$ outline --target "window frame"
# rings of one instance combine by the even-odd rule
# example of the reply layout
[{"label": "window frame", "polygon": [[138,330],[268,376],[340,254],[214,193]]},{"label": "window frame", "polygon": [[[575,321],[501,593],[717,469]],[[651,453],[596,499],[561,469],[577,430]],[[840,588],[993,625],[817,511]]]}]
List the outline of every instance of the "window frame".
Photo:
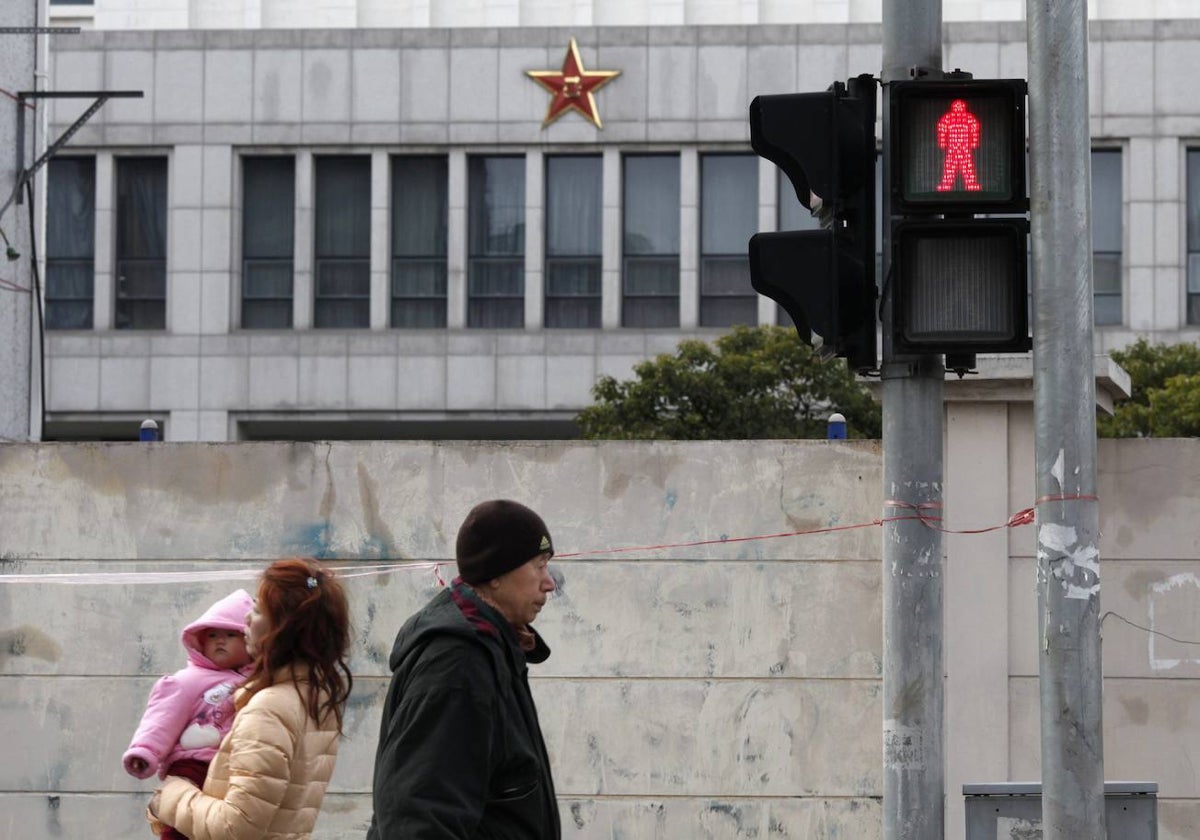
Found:
[{"label": "window frame", "polygon": [[[1185,190],[1184,211],[1185,217],[1183,283],[1182,296],[1183,314],[1182,322],[1185,327],[1200,326],[1200,143],[1185,146],[1184,175]],[[1195,215],[1190,211],[1189,207],[1194,201],[1196,205]],[[1196,225],[1192,224],[1193,214],[1196,218]],[[1191,245],[1194,237],[1196,241],[1195,248]],[[1195,182],[1195,191],[1191,188]]]},{"label": "window frame", "polygon": [[[707,251],[705,239],[705,213],[706,199],[705,164],[719,158],[743,158],[752,165],[753,176],[750,181],[752,191],[751,216],[747,230],[746,241],[758,229],[759,185],[759,157],[752,152],[723,151],[719,152],[704,152],[699,155],[698,202],[699,251],[698,260],[698,325],[705,328],[725,328],[740,324],[754,326],[758,324],[758,295],[750,284],[748,247],[736,252]],[[745,289],[740,293],[729,291],[714,293],[705,291],[706,281],[716,266],[736,264],[745,264]],[[739,301],[751,314],[750,320],[746,321],[706,318],[706,303],[710,304],[710,309],[717,308],[716,304]]]},{"label": "window frame", "polygon": [[[543,326],[549,329],[596,329],[601,328],[603,283],[602,263],[603,259],[603,196],[604,156],[598,153],[556,153],[544,155],[543,164]],[[596,222],[598,227],[596,234],[597,250],[592,253],[552,253],[551,218],[550,212],[551,168],[552,161],[567,158],[593,160],[598,166],[595,201],[597,206]],[[579,267],[595,273],[595,293],[551,293],[551,278],[557,268]],[[559,302],[584,302],[587,310],[586,323],[581,325],[556,323],[552,314]]]},{"label": "window frame", "polygon": [[[294,327],[294,302],[296,289],[294,256],[295,250],[295,182],[297,159],[293,154],[248,154],[240,156],[242,182],[241,202],[242,224],[241,231],[240,328],[252,330],[273,329],[290,329]],[[248,161],[278,161],[285,160],[290,162],[291,178],[290,200],[284,208],[289,219],[290,245],[288,256],[247,256],[247,233],[246,222],[248,211],[246,169]],[[287,296],[253,295],[248,294],[250,267],[252,263],[259,265],[287,266],[292,279],[290,292]],[[250,324],[247,318],[247,301],[257,304],[265,302],[286,303],[286,325]]]},{"label": "window frame", "polygon": [[[97,167],[95,155],[65,155],[53,157],[49,162],[47,172],[45,283],[44,295],[45,311],[45,329],[50,330],[93,330],[95,322],[95,280],[96,266],[95,231],[96,221]],[[90,171],[83,174],[90,183],[89,234],[88,248],[82,249],[89,254],[74,254],[65,258],[54,254],[51,218],[55,206],[53,173],[63,164],[68,162],[74,164],[85,163],[90,164]],[[55,275],[59,267],[86,267],[89,279],[87,295],[74,295],[56,294],[53,290],[57,285]],[[86,317],[79,317],[80,324],[58,324],[56,316],[61,306],[81,313],[86,313]]]},{"label": "window frame", "polygon": [[[358,153],[333,153],[313,155],[313,238],[312,242],[313,264],[312,284],[313,324],[314,329],[366,329],[370,328],[371,269],[370,264],[372,163],[370,154]],[[362,252],[355,251],[322,253],[319,231],[322,208],[320,166],[327,161],[351,162],[365,169],[366,194],[364,215],[367,232],[365,248]],[[345,266],[358,269],[362,276],[352,278],[362,290],[336,293],[322,293],[322,269]],[[332,304],[353,303],[356,313],[353,324],[341,324],[329,322]],[[326,318],[322,318],[322,303],[327,304]]]},{"label": "window frame", "polygon": [[[388,211],[389,233],[388,323],[392,329],[439,329],[447,327],[448,301],[449,160],[447,154],[390,154],[389,159],[389,204]],[[439,250],[420,253],[397,253],[397,238],[394,234],[397,223],[397,189],[401,181],[397,163],[401,160],[407,161],[420,160],[434,162],[441,166],[441,196],[436,198],[444,209]],[[397,288],[405,268],[429,267],[440,276],[441,294],[422,294],[411,289],[401,290]],[[409,311],[406,307],[425,308],[434,313],[433,323],[422,325],[401,323],[400,312]],[[441,301],[440,308],[435,302]]]},{"label": "window frame", "polygon": [[[115,187],[114,216],[113,279],[113,327],[117,330],[144,331],[161,331],[167,329],[167,290],[170,237],[169,228],[170,206],[170,157],[164,154],[114,155],[113,162]],[[123,256],[122,243],[126,215],[123,211],[122,173],[135,163],[146,163],[152,161],[161,165],[162,192],[161,247],[162,256]],[[125,267],[141,267],[154,271],[161,289],[161,294],[130,294],[122,291],[126,275]],[[137,323],[138,304],[151,304],[157,302],[161,304],[161,311],[148,323]]]},{"label": "window frame", "polygon": [[[527,257],[525,240],[528,221],[526,210],[525,182],[528,159],[526,153],[510,154],[484,154],[467,155],[467,209],[466,324],[468,329],[525,329],[525,297],[527,290],[525,276]],[[514,239],[519,242],[519,248],[510,253],[487,250],[480,252],[473,251],[476,238],[473,190],[476,162],[504,159],[520,161],[521,176],[519,180],[521,220],[513,233]],[[473,289],[473,281],[480,277],[479,270],[490,266],[508,267],[520,278],[519,291],[480,292]],[[502,304],[507,302],[509,307],[498,307],[492,315],[503,314],[502,323],[484,323],[487,304]],[[488,219],[493,208],[485,203]]]},{"label": "window frame", "polygon": [[[800,231],[821,229],[819,220],[800,204],[796,197],[792,184],[782,169],[775,168],[776,178],[776,195],[775,222],[777,231],[795,230]],[[875,280],[877,288],[883,286],[883,253],[884,241],[883,210],[883,150],[881,146],[876,147],[874,172],[875,184]],[[799,220],[801,224],[797,227],[785,227],[784,208],[793,204],[800,210]],[[775,303],[775,324],[781,326],[794,327],[792,320],[783,307]]]},{"label": "window frame", "polygon": [[[1094,326],[1100,328],[1120,328],[1125,322],[1125,241],[1126,231],[1125,206],[1125,151],[1122,146],[1098,144],[1091,147],[1090,156],[1093,226],[1091,250],[1093,285],[1093,316]],[[1095,163],[1097,155],[1114,155],[1117,160],[1118,182],[1119,193],[1116,200],[1120,250],[1101,250],[1096,248],[1095,235],[1097,201],[1095,195],[1096,190]],[[1099,291],[1096,286],[1098,257],[1116,257],[1116,291]],[[1100,303],[1101,299],[1117,301],[1117,320],[1099,320]]]},{"label": "window frame", "polygon": [[[676,233],[677,247],[674,253],[660,252],[630,254],[625,244],[630,232],[628,227],[629,215],[628,164],[631,159],[657,158],[673,160],[677,168],[676,173],[677,184],[682,185],[683,156],[679,151],[660,151],[656,152],[629,152],[621,154],[621,205],[620,240],[621,248],[620,323],[623,328],[660,330],[665,329],[676,329],[680,328],[681,276],[682,223],[681,201],[678,195],[674,204],[676,211]],[[673,266],[675,279],[674,292],[643,292],[631,293],[629,289],[630,269],[636,265],[652,266],[656,265]],[[631,312],[636,311],[636,303],[640,301],[664,301],[674,299],[673,316],[661,324],[632,323]]]}]

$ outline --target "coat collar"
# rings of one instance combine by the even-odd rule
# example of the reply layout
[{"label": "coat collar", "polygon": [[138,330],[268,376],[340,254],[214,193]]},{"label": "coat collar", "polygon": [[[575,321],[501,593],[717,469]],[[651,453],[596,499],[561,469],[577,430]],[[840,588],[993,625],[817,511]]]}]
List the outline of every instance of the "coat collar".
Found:
[{"label": "coat collar", "polygon": [[[295,662],[279,668],[272,672],[272,685],[308,683],[311,671],[309,665],[303,662]],[[252,695],[246,685],[244,685],[235,692],[233,700],[235,710],[239,711],[248,702]]]},{"label": "coat collar", "polygon": [[550,657],[550,648],[532,625],[526,625],[526,629],[534,636],[534,647],[527,652],[521,648],[517,632],[502,614],[479,596],[475,589],[458,578],[451,585],[451,597],[469,622],[476,627],[476,631],[488,635],[494,635],[504,640],[508,649],[522,658],[517,662],[539,664]]}]

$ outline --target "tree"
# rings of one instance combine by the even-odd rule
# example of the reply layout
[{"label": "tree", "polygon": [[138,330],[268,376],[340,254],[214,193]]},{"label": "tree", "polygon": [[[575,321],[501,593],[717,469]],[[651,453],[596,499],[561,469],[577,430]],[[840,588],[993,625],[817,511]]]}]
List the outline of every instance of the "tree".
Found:
[{"label": "tree", "polygon": [[1101,416],[1098,420],[1098,434],[1103,437],[1200,437],[1200,347],[1194,344],[1151,344],[1142,338],[1126,348],[1112,353],[1111,357],[1129,373],[1133,391],[1129,400],[1117,403],[1113,416]]},{"label": "tree", "polygon": [[738,326],[711,344],[698,340],[682,340],[673,355],[664,354],[635,366],[635,379],[619,381],[610,376],[601,377],[593,388],[594,403],[576,417],[584,438],[690,440],[795,438],[825,438],[829,413],[838,412],[844,414],[851,437],[878,438],[881,433],[881,410],[840,359],[823,360],[808,346],[799,341],[793,329],[772,326],[752,327]]}]

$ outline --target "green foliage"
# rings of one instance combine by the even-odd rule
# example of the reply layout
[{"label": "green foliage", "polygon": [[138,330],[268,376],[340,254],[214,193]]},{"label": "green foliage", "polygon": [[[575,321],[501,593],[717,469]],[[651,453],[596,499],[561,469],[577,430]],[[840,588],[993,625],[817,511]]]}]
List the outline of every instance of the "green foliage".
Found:
[{"label": "green foliage", "polygon": [[1112,353],[1112,358],[1129,373],[1132,383],[1131,399],[1117,403],[1113,417],[1101,416],[1098,420],[1098,435],[1104,437],[1200,437],[1200,347],[1195,344],[1151,345],[1143,338],[1126,348]]},{"label": "green foliage", "polygon": [[766,326],[762,327],[739,327],[715,340],[715,347],[698,340],[681,341],[674,355],[664,354],[635,366],[635,379],[620,382],[609,376],[602,377],[593,388],[594,404],[581,412],[576,419],[586,439],[722,440],[727,439],[825,438],[828,415],[836,411],[844,414],[851,437],[878,438],[881,434],[881,410],[863,386],[855,380],[841,359],[823,361],[788,328]]}]

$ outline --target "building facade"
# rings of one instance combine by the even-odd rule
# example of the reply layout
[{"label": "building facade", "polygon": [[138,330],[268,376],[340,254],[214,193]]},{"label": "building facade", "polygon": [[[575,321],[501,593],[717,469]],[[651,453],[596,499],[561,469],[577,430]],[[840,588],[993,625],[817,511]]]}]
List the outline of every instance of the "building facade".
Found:
[{"label": "building facade", "polygon": [[[845,23],[879,23],[882,0],[49,0],[53,19],[101,29],[165,29],[196,28],[219,29],[322,27],[344,28],[367,27],[439,27],[650,26]],[[1090,18],[1100,20],[1195,18],[1200,12],[1190,0],[1097,0],[1087,5]],[[1026,0],[942,0],[944,21],[1008,21],[1025,19]]]},{"label": "building facade", "polygon": [[[815,90],[882,65],[878,3],[355,2],[289,3],[203,0],[99,1],[94,5],[51,5],[50,21],[81,21],[93,30],[52,39],[47,85],[54,90],[141,90],[144,98],[109,100],[49,166],[45,189],[46,382],[45,439],[129,438],[147,416],[161,422],[168,440],[568,437],[598,375],[628,376],[636,364],[692,337],[711,339],[734,323],[779,323],[780,312],[750,288],[745,242],[754,231],[811,225],[775,168],[748,149],[747,104],[757,94]],[[1161,341],[1196,341],[1200,326],[1200,99],[1179,79],[1200,68],[1200,19],[1094,20],[1090,56],[1097,351],[1108,351],[1142,334]],[[985,78],[1027,75],[1023,3],[945,3],[945,65]],[[553,94],[529,73],[596,83],[573,107],[555,115]],[[60,134],[87,105],[77,100],[51,102],[48,137]],[[1200,15],[1163,2],[1139,5],[1137,13]],[[1110,17],[1124,4],[1100,4],[1095,16]]]}]

